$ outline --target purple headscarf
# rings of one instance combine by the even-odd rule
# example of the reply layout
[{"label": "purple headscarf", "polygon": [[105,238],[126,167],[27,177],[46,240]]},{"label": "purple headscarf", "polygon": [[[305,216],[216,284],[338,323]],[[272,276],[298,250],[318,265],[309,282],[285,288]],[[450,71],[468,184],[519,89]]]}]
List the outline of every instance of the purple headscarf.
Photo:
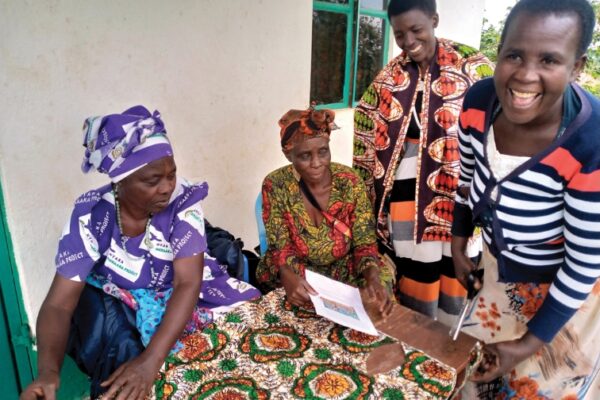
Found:
[{"label": "purple headscarf", "polygon": [[84,139],[83,145],[86,149],[82,169],[86,173],[94,169],[109,176],[112,182],[116,183],[153,161],[173,154],[172,148],[166,136],[166,131],[159,112],[155,110],[152,114],[143,106],[139,105],[131,108],[120,114],[114,114],[87,118],[83,127]]}]

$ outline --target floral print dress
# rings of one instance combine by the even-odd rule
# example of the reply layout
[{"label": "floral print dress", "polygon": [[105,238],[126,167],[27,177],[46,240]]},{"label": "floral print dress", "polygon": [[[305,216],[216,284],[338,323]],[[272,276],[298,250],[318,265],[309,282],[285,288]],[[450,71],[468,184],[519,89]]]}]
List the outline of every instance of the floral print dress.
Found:
[{"label": "floral print dress", "polygon": [[267,236],[268,248],[257,269],[257,280],[269,289],[280,286],[278,275],[280,267],[287,265],[302,277],[306,268],[345,283],[357,286],[362,284],[361,279],[362,273],[373,266],[380,268],[381,281],[390,288],[395,272],[384,268],[378,254],[375,234],[373,214],[363,181],[350,167],[331,162],[332,187],[326,213],[350,228],[350,235],[346,234],[335,228],[331,222],[324,218],[319,226],[315,226],[308,214],[304,204],[297,177],[291,164],[272,172],[265,179],[262,186],[263,206],[263,215]]},{"label": "floral print dress", "polygon": [[[575,400],[580,399],[591,400],[600,398],[600,333],[600,282],[597,282],[584,304],[560,331],[553,340],[536,353],[520,363],[507,375],[488,384],[468,385],[463,389],[462,399],[525,400]],[[487,343],[493,343],[517,339],[527,332],[527,323],[538,311],[549,291],[549,284],[533,283],[504,283],[499,280],[497,261],[485,245],[480,265],[484,270],[484,280],[482,289],[473,300],[473,306],[466,320],[462,331]]]}]

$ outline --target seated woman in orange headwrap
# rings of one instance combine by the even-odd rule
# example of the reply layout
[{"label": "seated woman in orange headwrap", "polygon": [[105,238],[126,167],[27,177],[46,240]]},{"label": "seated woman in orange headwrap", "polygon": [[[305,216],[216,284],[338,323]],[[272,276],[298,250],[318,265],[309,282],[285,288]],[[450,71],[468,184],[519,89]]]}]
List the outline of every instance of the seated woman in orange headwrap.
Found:
[{"label": "seated woman in orange headwrap", "polygon": [[378,255],[374,225],[374,219],[363,181],[351,168],[331,161],[329,138],[335,114],[330,110],[290,110],[279,120],[282,151],[291,163],[270,173],[264,180],[262,188],[263,204],[263,218],[266,228],[268,248],[257,269],[257,278],[260,283],[269,288],[284,286],[289,302],[300,307],[310,301],[308,294],[316,294],[304,278],[304,271],[308,269],[348,284],[366,287],[368,296],[378,300],[382,312],[386,313],[391,308],[392,302],[389,292],[395,273],[385,268]]}]

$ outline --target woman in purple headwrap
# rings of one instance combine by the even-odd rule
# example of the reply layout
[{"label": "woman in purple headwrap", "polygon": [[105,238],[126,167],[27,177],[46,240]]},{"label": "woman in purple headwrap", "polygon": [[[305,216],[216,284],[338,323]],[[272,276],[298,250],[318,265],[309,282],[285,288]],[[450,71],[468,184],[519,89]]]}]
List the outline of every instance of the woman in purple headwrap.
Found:
[{"label": "woman in purple headwrap", "polygon": [[85,172],[96,170],[109,176],[111,183],[82,195],[76,201],[72,215],[63,232],[55,262],[57,270],[48,294],[41,308],[37,322],[38,344],[38,377],[22,394],[21,399],[53,398],[59,385],[59,370],[66,351],[92,379],[91,394],[94,398],[103,393],[106,398],[129,399],[144,398],[167,355],[181,349],[180,337],[201,328],[211,321],[213,312],[223,311],[238,303],[259,296],[256,289],[227,275],[225,269],[204,253],[207,249],[201,200],[208,194],[207,184],[191,184],[177,176],[173,153],[158,111],[152,114],[143,106],[136,106],[120,114],[89,118],[84,127],[85,158],[82,168]]}]

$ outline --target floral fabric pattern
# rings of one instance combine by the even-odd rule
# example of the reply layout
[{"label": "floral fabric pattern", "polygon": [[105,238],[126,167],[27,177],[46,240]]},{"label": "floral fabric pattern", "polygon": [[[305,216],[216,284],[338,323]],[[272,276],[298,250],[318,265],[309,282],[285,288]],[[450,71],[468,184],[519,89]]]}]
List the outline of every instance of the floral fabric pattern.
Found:
[{"label": "floral fabric pattern", "polygon": [[299,399],[372,399],[390,399],[423,400],[448,398],[456,386],[456,370],[407,345],[403,345],[406,356],[404,362],[388,372],[370,375],[366,371],[366,363],[370,350],[397,341],[387,336],[371,337],[339,326],[314,314],[313,309],[301,313],[293,312],[297,308],[284,301],[284,289],[277,289],[259,300],[244,304],[206,327],[203,332],[197,332],[183,339],[184,348],[168,358],[154,384],[152,398],[161,399],[267,399],[276,400]]},{"label": "floral fabric pattern", "polygon": [[382,281],[390,287],[395,274],[383,268],[377,250],[373,216],[364,185],[361,179],[351,168],[335,163],[331,163],[332,187],[328,205],[325,212],[350,228],[351,234],[347,235],[336,229],[326,217],[318,227],[313,224],[305,208],[298,182],[294,174],[293,166],[289,165],[274,171],[265,178],[262,189],[263,203],[263,218],[267,235],[268,249],[258,266],[257,277],[259,282],[273,288],[279,285],[278,277],[279,267],[288,266],[303,277],[306,268],[330,277],[336,280],[356,286],[361,284],[361,273],[372,267],[380,268]]},{"label": "floral fabric pattern", "polygon": [[[597,283],[585,303],[559,332],[554,339],[535,354],[517,365],[513,371],[492,385],[495,389],[486,389],[485,399],[505,400],[580,399],[600,399],[600,388],[598,376],[600,365],[600,283]],[[549,284],[521,283],[504,283],[499,281],[496,260],[485,246],[481,263],[484,269],[484,280],[483,287],[473,301],[474,305],[465,322],[463,331],[487,343],[492,343],[520,338],[527,330],[527,323],[537,312],[548,292]],[[463,396],[466,400],[474,390],[483,391],[467,385]]]},{"label": "floral fabric pattern", "polygon": [[512,308],[516,315],[522,315],[525,321],[532,318],[541,306],[548,292],[550,285],[548,284],[522,283],[513,283],[507,285],[506,292]]}]

